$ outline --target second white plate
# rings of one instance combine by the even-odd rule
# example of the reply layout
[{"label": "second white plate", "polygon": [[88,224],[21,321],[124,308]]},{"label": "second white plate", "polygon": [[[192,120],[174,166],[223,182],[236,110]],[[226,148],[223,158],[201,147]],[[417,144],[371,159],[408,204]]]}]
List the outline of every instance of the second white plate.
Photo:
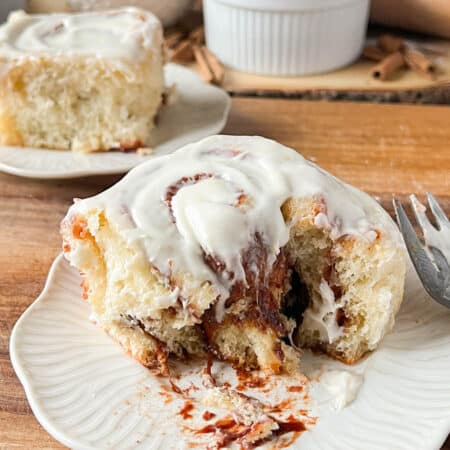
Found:
[{"label": "second white plate", "polygon": [[9,147],[0,147],[0,170],[14,175],[32,178],[71,178],[92,175],[102,175],[126,172],[151,157],[172,152],[189,143],[220,132],[225,125],[231,103],[230,98],[224,90],[204,83],[195,72],[175,64],[167,64],[165,68],[166,85],[176,85],[175,101],[163,109],[153,136],[153,145],[154,153],[149,156],[141,156],[135,153],[107,152],[85,154],[68,151],[61,151],[44,149]]}]

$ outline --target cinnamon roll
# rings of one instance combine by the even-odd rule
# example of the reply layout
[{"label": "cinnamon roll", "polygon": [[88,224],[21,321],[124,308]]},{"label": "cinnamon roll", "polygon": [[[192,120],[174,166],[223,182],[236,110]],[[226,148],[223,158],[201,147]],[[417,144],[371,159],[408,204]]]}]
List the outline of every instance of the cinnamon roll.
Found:
[{"label": "cinnamon roll", "polygon": [[405,263],[401,237],[390,217],[370,196],[336,179],[292,150],[273,141],[257,137],[215,136],[187,146],[173,154],[156,158],[134,169],[116,185],[95,197],[76,201],[61,224],[65,257],[82,273],[85,298],[90,302],[95,320],[146,366],[158,368],[164,372],[169,357],[187,358],[202,357],[209,352],[240,367],[263,369],[275,373],[294,370],[298,366],[301,347],[312,347],[348,363],[353,363],[375,348],[394,323],[394,317],[402,301]]},{"label": "cinnamon roll", "polygon": [[161,105],[164,91],[162,27],[157,18],[150,13],[133,8],[101,12],[69,14],[28,15],[22,11],[12,13],[6,24],[0,27],[0,144],[4,145],[81,151],[86,152],[116,149],[130,150],[145,146],[149,140],[155,117]]}]

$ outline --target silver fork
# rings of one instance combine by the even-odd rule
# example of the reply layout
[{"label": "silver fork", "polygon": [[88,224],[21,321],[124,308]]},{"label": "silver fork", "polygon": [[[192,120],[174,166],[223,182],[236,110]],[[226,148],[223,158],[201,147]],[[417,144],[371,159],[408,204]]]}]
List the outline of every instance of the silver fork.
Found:
[{"label": "silver fork", "polygon": [[420,279],[425,289],[433,299],[450,309],[450,222],[435,198],[432,194],[427,193],[427,199],[437,225],[437,228],[431,224],[426,214],[426,207],[418,201],[415,195],[410,196],[411,205],[417,220],[423,232],[425,243],[421,242],[406,214],[402,204],[399,200],[394,198],[393,202],[400,230],[404,238],[410,256]]}]

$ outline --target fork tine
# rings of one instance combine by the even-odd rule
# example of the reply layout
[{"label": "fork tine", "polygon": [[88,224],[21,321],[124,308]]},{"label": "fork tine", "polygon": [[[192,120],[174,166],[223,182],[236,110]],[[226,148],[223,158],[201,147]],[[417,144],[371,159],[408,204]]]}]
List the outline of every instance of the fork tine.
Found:
[{"label": "fork tine", "polygon": [[425,254],[423,245],[417,236],[413,227],[410,221],[407,216],[402,204],[398,199],[394,198],[393,202],[397,218],[398,223],[408,249],[412,251],[423,250]]},{"label": "fork tine", "polygon": [[432,232],[434,228],[430,222],[426,214],[426,208],[417,198],[414,194],[410,195],[410,199],[413,211],[418,222],[425,235],[428,232]]},{"label": "fork tine", "polygon": [[425,250],[423,245],[417,236],[412,225],[407,216],[402,204],[398,199],[394,198],[393,201],[395,211],[400,229],[404,238],[408,252],[419,276],[425,288],[431,295],[435,294],[430,286],[434,286],[437,276],[437,272],[435,267],[429,258]]},{"label": "fork tine", "polygon": [[439,271],[443,273],[445,272],[449,274],[450,274],[450,267],[449,263],[442,252],[437,248],[435,247],[429,247],[429,251],[431,252],[433,256],[434,262],[439,270]]},{"label": "fork tine", "polygon": [[432,212],[440,229],[442,229],[444,225],[445,224],[449,225],[449,221],[446,215],[434,196],[430,193],[427,193],[426,196]]}]

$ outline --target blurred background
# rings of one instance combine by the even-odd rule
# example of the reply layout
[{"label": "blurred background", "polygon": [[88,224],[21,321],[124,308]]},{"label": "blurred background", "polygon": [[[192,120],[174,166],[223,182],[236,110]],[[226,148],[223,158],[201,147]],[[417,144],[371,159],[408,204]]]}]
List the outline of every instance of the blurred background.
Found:
[{"label": "blurred background", "polygon": [[34,13],[100,10],[125,6],[135,6],[150,10],[158,16],[164,25],[169,59],[196,69],[206,82],[216,83],[234,95],[306,98],[315,99],[446,104],[450,101],[450,0],[277,0],[164,0],[1,0],[0,15],[3,22],[11,10],[21,8]]}]

